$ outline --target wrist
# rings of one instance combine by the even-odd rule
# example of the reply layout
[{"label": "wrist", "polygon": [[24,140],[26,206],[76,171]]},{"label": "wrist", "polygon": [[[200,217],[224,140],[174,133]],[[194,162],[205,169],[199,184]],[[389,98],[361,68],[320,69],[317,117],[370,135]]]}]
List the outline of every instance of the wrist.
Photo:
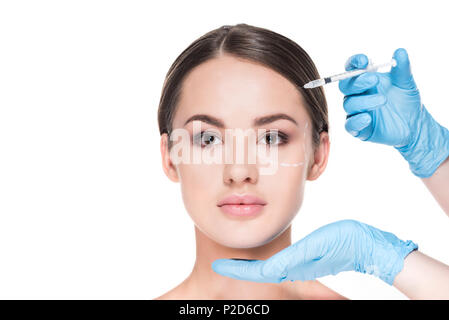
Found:
[{"label": "wrist", "polygon": [[404,266],[404,262],[407,256],[412,252],[418,249],[418,245],[410,240],[405,241],[399,240],[396,244],[392,244],[392,248],[394,252],[391,252],[390,260],[386,263],[384,265],[383,273],[379,274],[379,278],[388,284],[393,285],[395,277],[402,271]]},{"label": "wrist", "polygon": [[362,255],[363,259],[356,271],[376,276],[388,284],[392,285],[397,274],[403,269],[404,261],[408,254],[417,249],[419,246],[410,240],[404,241],[396,237],[394,234],[377,229],[368,225],[364,224],[364,227],[367,232],[368,237],[366,241],[368,242],[365,246],[365,253]]},{"label": "wrist", "polygon": [[395,147],[409,164],[410,169],[413,174],[421,178],[426,178],[431,176],[445,159],[449,156],[449,130],[438,123],[431,115],[423,105],[422,106],[415,139],[408,145],[401,147]]}]

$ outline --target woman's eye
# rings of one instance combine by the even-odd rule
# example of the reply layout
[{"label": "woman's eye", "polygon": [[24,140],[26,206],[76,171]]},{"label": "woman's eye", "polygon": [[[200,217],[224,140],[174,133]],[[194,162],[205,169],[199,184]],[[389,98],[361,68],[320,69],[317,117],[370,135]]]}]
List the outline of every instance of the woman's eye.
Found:
[{"label": "woman's eye", "polygon": [[214,133],[202,131],[203,132],[201,132],[195,136],[193,140],[194,144],[199,145],[202,147],[205,147],[216,144],[221,142],[220,137],[220,136]]},{"label": "woman's eye", "polygon": [[262,143],[264,144],[275,145],[280,145],[284,144],[288,142],[288,137],[285,133],[278,131],[271,131],[264,135]]}]

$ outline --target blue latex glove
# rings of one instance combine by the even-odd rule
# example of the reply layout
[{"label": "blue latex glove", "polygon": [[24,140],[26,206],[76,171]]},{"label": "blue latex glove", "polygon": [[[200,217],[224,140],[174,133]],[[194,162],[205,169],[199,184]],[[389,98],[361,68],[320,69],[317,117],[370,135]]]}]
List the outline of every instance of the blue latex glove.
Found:
[{"label": "blue latex glove", "polygon": [[[423,178],[430,177],[444,160],[449,156],[449,131],[434,120],[421,102],[420,95],[412,75],[408,56],[405,49],[397,49],[393,56],[397,62],[396,67],[392,67],[391,71],[387,73],[370,72],[351,78],[340,81],[339,86],[341,92],[345,94],[343,106],[347,114],[345,129],[354,136],[362,140],[394,146],[408,162],[411,170],[417,176]],[[368,58],[362,54],[358,54],[349,58],[345,66],[346,70],[366,68],[368,64]]]},{"label": "blue latex glove", "polygon": [[323,226],[292,245],[282,250],[266,260],[245,260],[221,259],[215,260],[212,264],[212,269],[219,274],[241,280],[278,283],[288,280],[312,280],[316,278],[345,271],[355,271],[375,275],[392,286],[395,276],[402,270],[405,257],[412,251],[418,248],[416,244],[409,240],[405,242],[397,238],[394,234],[382,231],[366,224],[353,220],[342,220]]}]

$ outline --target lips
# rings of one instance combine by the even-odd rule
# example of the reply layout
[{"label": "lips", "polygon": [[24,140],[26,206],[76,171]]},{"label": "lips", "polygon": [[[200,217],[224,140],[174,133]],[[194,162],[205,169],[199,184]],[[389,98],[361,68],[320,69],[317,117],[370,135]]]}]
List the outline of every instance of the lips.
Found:
[{"label": "lips", "polygon": [[217,203],[217,206],[220,207],[224,205],[262,205],[262,206],[267,204],[264,200],[256,196],[248,194],[244,195],[238,195],[234,194],[229,196],[228,196],[223,199]]},{"label": "lips", "polygon": [[245,218],[243,219],[254,217],[261,213],[263,208],[267,203],[262,199],[256,196],[247,194],[242,196],[234,194],[223,199],[219,201],[217,205],[223,213],[240,219]]}]

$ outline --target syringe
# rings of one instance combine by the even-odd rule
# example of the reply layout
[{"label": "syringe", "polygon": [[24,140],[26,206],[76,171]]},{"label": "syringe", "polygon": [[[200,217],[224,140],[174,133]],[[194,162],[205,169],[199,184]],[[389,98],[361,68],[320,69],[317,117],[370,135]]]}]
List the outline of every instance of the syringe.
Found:
[{"label": "syringe", "polygon": [[356,76],[362,74],[366,72],[375,71],[380,68],[389,67],[394,67],[398,64],[395,59],[391,59],[391,61],[387,63],[378,65],[368,64],[367,68],[363,69],[359,69],[353,70],[335,75],[311,81],[305,84],[304,87],[308,89],[317,87],[322,86],[329,83],[338,81]]}]

